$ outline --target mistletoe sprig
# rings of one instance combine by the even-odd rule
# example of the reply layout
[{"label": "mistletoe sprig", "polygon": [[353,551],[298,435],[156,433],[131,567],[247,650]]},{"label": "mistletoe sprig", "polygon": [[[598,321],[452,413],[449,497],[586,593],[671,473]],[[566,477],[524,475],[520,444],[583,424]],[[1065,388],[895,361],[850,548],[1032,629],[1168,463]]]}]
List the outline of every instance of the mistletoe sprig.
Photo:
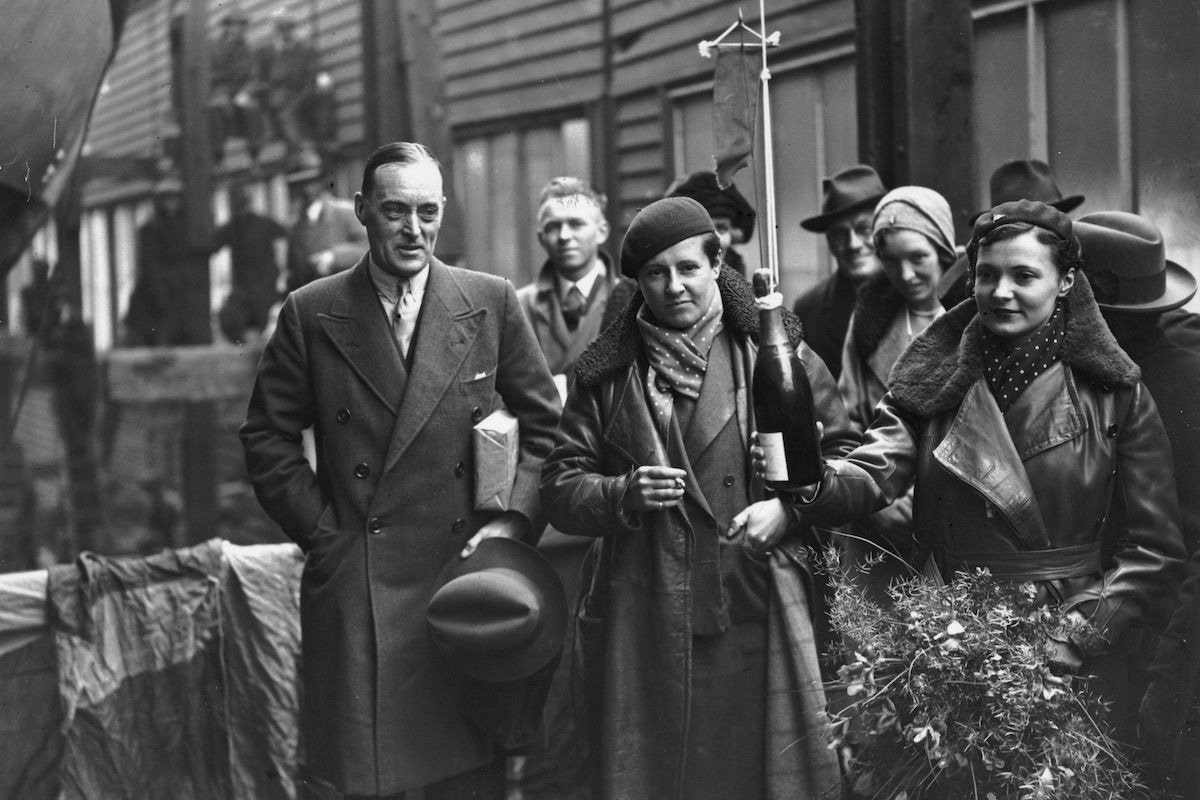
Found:
[{"label": "mistletoe sprig", "polygon": [[830,616],[852,658],[840,668],[838,683],[846,696],[844,707],[834,712],[834,747],[852,751],[848,777],[858,796],[892,800],[991,798],[995,800],[1104,800],[1150,796],[1103,723],[1104,709],[1079,678],[1057,674],[1051,667],[1051,640],[1099,634],[1088,628],[1064,629],[1060,618],[1040,601],[1034,584],[1008,584],[993,580],[986,570],[960,574],[944,586],[919,577],[896,585],[889,592],[894,605],[886,609],[871,601],[840,564],[834,552],[823,557],[835,593]]}]

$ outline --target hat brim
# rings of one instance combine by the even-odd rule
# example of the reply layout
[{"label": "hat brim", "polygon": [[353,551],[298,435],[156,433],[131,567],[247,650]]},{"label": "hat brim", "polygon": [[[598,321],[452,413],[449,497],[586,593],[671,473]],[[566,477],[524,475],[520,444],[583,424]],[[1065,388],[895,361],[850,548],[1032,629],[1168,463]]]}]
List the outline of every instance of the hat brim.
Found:
[{"label": "hat brim", "polygon": [[323,170],[316,168],[306,168],[290,173],[285,176],[285,182],[289,185],[294,185],[306,183],[319,179],[323,176]]},{"label": "hat brim", "polygon": [[446,646],[434,640],[434,646],[452,667],[469,677],[483,681],[501,683],[520,680],[534,674],[561,653],[566,631],[568,608],[563,586],[552,566],[539,551],[519,541],[505,537],[492,537],[483,540],[469,558],[453,557],[438,576],[431,597],[442,587],[456,578],[472,573],[494,569],[508,569],[518,572],[533,583],[544,604],[539,610],[539,625],[533,640],[516,652],[484,653]]},{"label": "hat brim", "polygon": [[1197,292],[1197,282],[1190,272],[1177,263],[1167,260],[1166,262],[1164,291],[1160,297],[1144,303],[1102,303],[1097,300],[1097,305],[1102,309],[1135,313],[1152,313],[1169,311],[1184,306]]},{"label": "hat brim", "polygon": [[[1085,196],[1077,194],[1065,197],[1053,202],[1046,204],[1064,213],[1068,213],[1074,210],[1084,202]],[[992,209],[982,209],[967,219],[968,226],[973,226],[976,220],[982,215]]]},{"label": "hat brim", "polygon": [[825,233],[835,220],[848,214],[868,208],[874,208],[886,194],[886,192],[868,197],[837,210],[828,212],[804,219],[799,223],[801,228],[809,232],[820,233]]}]

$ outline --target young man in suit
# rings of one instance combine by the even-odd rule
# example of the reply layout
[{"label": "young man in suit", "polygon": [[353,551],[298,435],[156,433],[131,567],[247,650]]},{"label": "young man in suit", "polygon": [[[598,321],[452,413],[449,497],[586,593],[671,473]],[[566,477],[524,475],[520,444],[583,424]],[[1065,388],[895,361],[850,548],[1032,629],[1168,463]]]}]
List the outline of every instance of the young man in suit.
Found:
[{"label": "young man in suit", "polygon": [[[537,488],[540,463],[551,447],[561,404],[511,283],[497,277],[447,266],[433,255],[445,205],[440,165],[420,144],[394,143],[378,149],[367,162],[354,210],[366,232],[370,250],[350,269],[312,282],[288,296],[264,353],[241,434],[251,478],[263,507],[307,553],[301,588],[306,766],[309,779],[331,785],[347,797],[394,797],[419,787],[427,800],[503,799],[504,757],[485,734],[458,712],[450,671],[428,641],[425,612],[439,573],[453,559],[468,557],[487,536],[527,537],[541,526]],[[472,426],[502,403],[519,419],[519,456],[509,510],[498,513],[475,509]],[[314,426],[317,470],[311,470],[302,452],[301,430]]]},{"label": "young man in suit", "polygon": [[[548,256],[535,281],[518,290],[518,297],[563,396],[573,379],[575,360],[600,332],[613,310],[608,308],[620,283],[630,284],[624,298],[632,293],[632,283],[621,276],[602,248],[610,232],[605,215],[606,197],[587,181],[574,177],[555,177],[538,194],[537,237]],[[556,672],[544,715],[546,730],[543,745],[527,754],[523,762],[521,785],[525,800],[585,800],[589,796],[585,762],[587,743],[575,724],[576,710],[573,703],[570,659],[563,659]],[[591,542],[582,537],[569,536],[551,527],[543,534],[538,547],[554,567],[572,603],[579,589],[579,573]]]}]

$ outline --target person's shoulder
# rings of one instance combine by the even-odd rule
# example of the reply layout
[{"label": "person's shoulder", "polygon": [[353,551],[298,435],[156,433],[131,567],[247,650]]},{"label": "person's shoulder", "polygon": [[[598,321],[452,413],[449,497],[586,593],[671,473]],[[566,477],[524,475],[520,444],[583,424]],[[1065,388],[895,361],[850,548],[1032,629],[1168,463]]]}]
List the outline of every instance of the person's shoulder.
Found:
[{"label": "person's shoulder", "polygon": [[290,292],[287,298],[304,307],[321,306],[342,292],[349,283],[355,279],[356,270],[352,267],[316,279]]},{"label": "person's shoulder", "polygon": [[466,266],[457,266],[438,261],[437,265],[446,270],[453,279],[465,288],[482,291],[497,291],[506,292],[513,284],[505,277],[473,269]]},{"label": "person's shoulder", "polygon": [[825,296],[829,286],[833,280],[834,276],[827,276],[811,287],[800,294],[794,302],[793,310],[798,315],[819,310],[824,303]]}]

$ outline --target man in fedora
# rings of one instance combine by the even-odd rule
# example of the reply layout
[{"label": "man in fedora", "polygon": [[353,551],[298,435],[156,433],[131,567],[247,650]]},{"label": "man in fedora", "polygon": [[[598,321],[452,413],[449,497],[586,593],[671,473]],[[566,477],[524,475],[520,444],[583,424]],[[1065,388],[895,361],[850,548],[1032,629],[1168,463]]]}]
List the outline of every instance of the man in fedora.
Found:
[{"label": "man in fedora", "polygon": [[[557,391],[510,282],[484,272],[447,266],[434,255],[446,205],[441,167],[434,155],[420,143],[398,142],[379,147],[366,161],[354,207],[368,241],[355,266],[318,279],[288,295],[263,354],[240,434],[250,479],[265,510],[307,554],[300,589],[304,691],[303,727],[307,775],[352,797],[393,798],[419,788],[425,800],[500,800],[504,795],[504,753],[474,722],[455,712],[454,686],[428,638],[425,612],[442,568],[455,559],[470,558],[480,542],[489,537],[531,538],[542,527],[537,485],[541,462],[552,446],[560,405]],[[502,404],[520,423],[510,501],[502,512],[480,508],[476,503],[474,426]],[[304,456],[302,433],[311,426],[316,444],[316,470]]]},{"label": "man in fedora", "polygon": [[[1084,202],[1084,196],[1079,194],[1063,196],[1048,165],[1042,161],[1034,159],[1019,159],[1004,163],[993,172],[989,182],[990,208],[976,212],[969,220],[971,225],[982,214],[1000,204],[1022,200],[1033,200],[1042,202],[1064,213],[1071,212]],[[964,252],[943,275],[938,284],[939,299],[944,307],[949,309],[968,297],[966,284],[967,258]]]},{"label": "man in fedora", "polygon": [[316,161],[288,175],[287,180],[297,198],[298,212],[287,238],[286,289],[291,292],[317,278],[354,266],[368,243],[366,232],[356,217],[353,205],[348,201],[334,197],[332,190],[332,176]]},{"label": "man in fedora", "polygon": [[875,170],[868,165],[855,165],[824,179],[821,213],[801,221],[801,228],[816,233],[823,233],[836,264],[834,273],[803,294],[794,303],[794,313],[800,318],[807,344],[820,356],[836,380],[840,376],[842,350],[858,288],[866,279],[880,271],[881,265],[875,253],[872,237],[872,216],[875,206],[887,191]]},{"label": "man in fedora", "polygon": [[1162,330],[1160,317],[1183,306],[1196,292],[1197,282],[1185,268],[1166,259],[1163,238],[1157,227],[1144,217],[1118,210],[1089,213],[1076,221],[1074,229],[1080,240],[1084,267],[1105,320],[1120,345],[1141,370],[1141,378],[1155,400],[1169,439],[1174,464],[1183,538],[1190,557],[1179,596],[1156,646],[1152,637],[1161,629],[1148,629],[1139,667],[1148,671],[1139,727],[1150,778],[1160,790],[1178,792],[1200,780],[1200,739],[1179,735],[1186,725],[1194,731],[1200,724],[1200,711],[1193,703],[1200,667],[1200,492],[1200,403],[1195,389],[1200,383],[1200,353],[1172,342]]}]

